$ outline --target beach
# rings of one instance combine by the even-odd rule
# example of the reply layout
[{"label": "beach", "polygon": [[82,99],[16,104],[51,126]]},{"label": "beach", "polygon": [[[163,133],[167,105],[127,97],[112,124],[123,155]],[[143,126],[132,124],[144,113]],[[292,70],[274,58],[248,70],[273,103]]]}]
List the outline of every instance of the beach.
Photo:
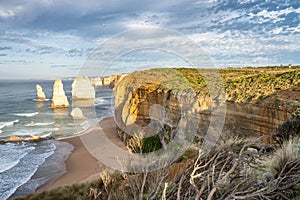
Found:
[{"label": "beach", "polygon": [[[66,173],[55,179],[49,182],[38,188],[36,192],[41,192],[63,186],[71,185],[77,183],[89,182],[97,179],[101,176],[99,174],[107,167],[101,163],[95,158],[90,154],[83,144],[79,136],[72,137],[66,138],[59,140],[62,141],[67,142],[74,146],[74,149],[65,162],[66,164]],[[120,140],[117,134],[116,129],[115,123],[113,117],[109,117],[102,120],[99,124],[100,127],[110,141],[122,148],[126,148],[124,143]],[[88,134],[93,135],[97,134],[97,130],[96,129],[90,130],[83,134]]]}]

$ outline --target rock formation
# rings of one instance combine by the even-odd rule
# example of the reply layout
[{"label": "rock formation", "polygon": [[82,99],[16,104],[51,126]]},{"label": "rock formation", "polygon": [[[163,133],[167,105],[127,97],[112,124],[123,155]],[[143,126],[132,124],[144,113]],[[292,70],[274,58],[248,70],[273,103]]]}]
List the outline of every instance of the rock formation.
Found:
[{"label": "rock formation", "polygon": [[99,87],[103,85],[103,78],[101,77],[94,77],[96,78],[91,78],[91,84],[96,87]]},{"label": "rock formation", "polygon": [[110,88],[114,88],[115,84],[119,81],[123,79],[127,74],[119,74],[117,75],[112,75],[104,77],[103,78],[103,85],[108,86],[110,86]]},{"label": "rock formation", "polygon": [[158,76],[152,72],[142,71],[144,72],[137,71],[125,77],[119,82],[116,85],[114,89],[115,101],[115,114],[117,126],[125,132],[134,132],[136,128],[143,127],[144,133],[146,135],[152,132],[161,130],[164,125],[168,125],[170,127],[177,127],[181,118],[182,108],[192,111],[193,106],[197,107],[198,105],[194,99],[195,95],[189,88],[185,80],[179,78],[177,83],[181,85],[185,90],[181,91],[177,89],[177,85],[168,85],[169,79],[178,75],[175,73],[168,76]]},{"label": "rock formation", "polygon": [[95,90],[93,86],[88,77],[76,77],[72,85],[72,99],[94,99],[95,97]]},{"label": "rock formation", "polygon": [[23,139],[17,136],[13,135],[11,136],[6,140],[3,141],[6,142],[13,142],[11,143],[16,142],[22,142],[23,140]]},{"label": "rock formation", "polygon": [[83,114],[81,109],[79,108],[74,108],[71,112],[71,117],[72,115],[73,119],[84,119],[85,118]]},{"label": "rock formation", "polygon": [[29,141],[40,141],[42,138],[39,136],[34,135],[30,135]]},{"label": "rock formation", "polygon": [[[160,118],[166,125],[177,126],[184,110],[184,104],[195,98],[196,100],[189,109],[189,115],[197,120],[198,131],[194,132],[200,134],[206,134],[209,126],[216,122],[211,122],[212,112],[212,102],[208,92],[207,93],[204,88],[198,89],[197,97],[193,91],[186,90],[183,82],[178,84],[176,79],[172,78],[169,72],[164,72],[162,68],[160,71],[151,70],[147,71],[135,72],[126,76],[123,80],[117,83],[114,89],[115,99],[115,117],[117,125],[123,132],[128,133],[132,131],[130,128],[135,126],[146,127],[151,123],[151,115],[159,119],[159,116],[164,116]],[[258,94],[266,96],[263,102],[245,103],[230,101],[232,97],[227,95],[225,123],[223,127],[224,132],[229,131],[231,134],[243,136],[259,136],[269,134],[281,123],[290,117],[292,112],[300,103],[297,99],[299,98],[299,92],[292,88],[299,88],[299,72],[296,71],[287,75],[286,73],[278,72],[278,76],[271,71],[269,76],[280,80],[279,84],[285,84],[282,90],[274,90],[273,94],[269,94],[270,90],[261,88]],[[247,92],[250,97],[251,92],[256,93],[256,87],[260,87],[259,82],[266,85],[270,85],[275,88],[277,87],[271,79],[261,80],[258,78],[264,78],[265,74],[257,76],[258,72],[245,71],[234,71],[229,75],[230,70],[223,72],[228,78],[225,86],[227,90],[226,94],[232,94],[237,91],[237,96],[244,91],[245,94],[245,86],[244,82],[249,81]],[[192,69],[186,69],[186,77],[197,82],[196,88],[199,84],[198,74],[194,75]],[[157,116],[151,114],[151,106],[158,105],[162,107],[162,112],[158,109],[155,110]],[[291,98],[285,100],[280,105],[278,98]],[[246,95],[243,99],[250,99]],[[243,73],[249,73],[245,77]],[[253,77],[249,77],[252,72]],[[176,91],[176,87],[181,89]],[[257,79],[255,82],[253,76]],[[175,88],[171,87],[175,84]]]},{"label": "rock formation", "polygon": [[36,86],[37,93],[37,97],[38,101],[45,101],[46,99],[46,97],[41,86],[38,84]]},{"label": "rock formation", "polygon": [[51,107],[54,108],[65,108],[69,107],[69,103],[64,91],[63,86],[62,80],[59,78],[57,78],[54,83],[53,88],[53,94]]},{"label": "rock formation", "polygon": [[35,126],[37,124],[33,121],[31,121],[31,122],[24,125],[24,126],[31,127]]}]

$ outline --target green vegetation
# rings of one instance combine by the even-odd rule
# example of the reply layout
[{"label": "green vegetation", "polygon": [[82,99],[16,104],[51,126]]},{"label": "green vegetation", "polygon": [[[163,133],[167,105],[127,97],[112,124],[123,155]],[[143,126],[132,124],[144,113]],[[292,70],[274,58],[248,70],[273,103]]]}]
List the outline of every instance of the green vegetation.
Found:
[{"label": "green vegetation", "polygon": [[[267,67],[263,67],[251,68],[253,67],[234,69],[236,68],[228,68],[216,70],[217,69],[206,69],[184,68],[176,68],[172,69],[164,68],[160,68],[144,71],[148,73],[151,73],[157,77],[163,76],[168,78],[161,82],[161,83],[165,88],[175,90],[182,90],[190,88],[194,89],[197,92],[201,92],[201,94],[209,94],[208,89],[205,81],[212,81],[217,80],[216,75],[220,74],[222,82],[226,91],[226,97],[228,101],[249,103],[250,102],[260,104],[281,91],[295,87],[299,87],[300,81],[300,66],[296,66],[289,68],[286,66],[272,66]],[[275,107],[279,106],[281,100],[278,98],[269,104],[275,103]],[[159,83],[159,78],[156,79]],[[270,107],[274,107],[271,104]]]}]

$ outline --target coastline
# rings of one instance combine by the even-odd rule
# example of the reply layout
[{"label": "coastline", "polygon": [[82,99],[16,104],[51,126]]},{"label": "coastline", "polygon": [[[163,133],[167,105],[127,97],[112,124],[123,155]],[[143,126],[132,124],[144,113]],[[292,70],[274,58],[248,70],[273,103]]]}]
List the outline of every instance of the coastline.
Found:
[{"label": "coastline", "polygon": [[[101,176],[99,174],[105,169],[109,169],[95,158],[90,154],[81,141],[80,136],[76,136],[59,139],[59,141],[67,142],[67,143],[71,144],[74,148],[69,157],[65,160],[66,168],[66,172],[60,176],[40,186],[35,192],[41,192],[53,189],[62,186],[66,186],[71,185],[77,183],[89,182],[97,179]],[[115,126],[114,117],[107,117],[99,122],[99,126],[110,140],[117,145],[124,148],[125,146],[123,142],[119,138],[116,131]],[[96,130],[90,129],[83,134],[95,134]]]}]

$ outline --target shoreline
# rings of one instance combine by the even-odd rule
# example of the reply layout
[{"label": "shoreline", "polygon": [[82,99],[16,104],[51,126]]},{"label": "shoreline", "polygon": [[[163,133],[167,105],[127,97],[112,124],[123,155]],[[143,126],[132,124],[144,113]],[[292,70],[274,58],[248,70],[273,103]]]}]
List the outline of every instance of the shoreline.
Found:
[{"label": "shoreline", "polygon": [[[100,173],[106,169],[110,169],[100,162],[90,154],[81,141],[80,135],[79,135],[58,139],[58,141],[62,141],[71,144],[74,148],[73,150],[65,161],[66,168],[66,172],[59,176],[49,181],[43,185],[39,186],[35,192],[37,193],[49,190],[63,186],[68,186],[77,183],[90,182],[96,180],[100,178]],[[105,134],[111,141],[119,146],[119,147],[124,148],[125,144],[121,141],[117,134],[116,130],[116,126],[113,117],[106,117],[100,121],[98,126],[102,129]],[[88,129],[81,135],[90,134],[95,134],[97,130],[92,129]]]}]

